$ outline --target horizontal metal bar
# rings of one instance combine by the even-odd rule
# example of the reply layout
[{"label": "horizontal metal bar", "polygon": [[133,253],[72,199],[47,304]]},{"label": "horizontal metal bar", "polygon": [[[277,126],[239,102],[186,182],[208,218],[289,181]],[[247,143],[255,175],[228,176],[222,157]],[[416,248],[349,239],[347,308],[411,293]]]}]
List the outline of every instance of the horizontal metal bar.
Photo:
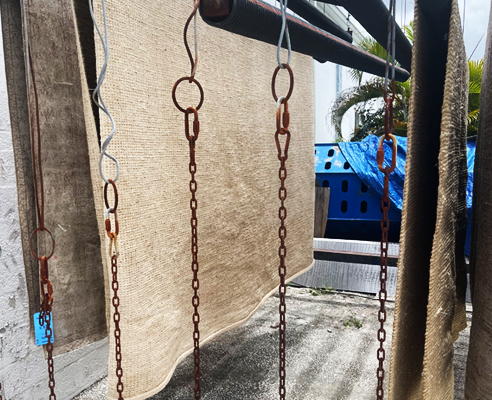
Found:
[{"label": "horizontal metal bar", "polygon": [[[381,261],[380,255],[378,255],[367,253],[350,252],[344,251],[334,250],[318,249],[314,249],[314,259],[319,260],[355,264],[380,265]],[[388,266],[397,267],[398,256],[388,256]]]},{"label": "horizontal metal bar", "polygon": [[[351,264],[380,265],[381,261],[380,255],[368,253],[350,252],[337,250],[317,249],[313,249],[313,258],[316,260],[327,261]],[[388,257],[388,266],[397,267],[398,256],[390,255]],[[469,260],[468,257],[465,261],[467,273],[470,273]]]},{"label": "horizontal metal bar", "polygon": [[[373,37],[386,49],[388,37],[388,27],[389,11],[382,0],[317,0],[325,3],[344,7],[367,31]],[[409,71],[411,70],[412,56],[412,46],[397,23],[396,36],[396,53],[395,58],[403,67]],[[432,3],[431,8],[433,8],[434,0],[428,3]]]},{"label": "horizontal metal bar", "polygon": [[220,18],[229,15],[232,5],[232,0],[201,0],[201,4],[203,11],[203,15],[209,18]]},{"label": "horizontal metal bar", "polygon": [[[296,17],[288,15],[288,23],[292,46],[292,50],[311,56],[321,62],[332,62],[379,76],[385,76],[386,61],[355,46]],[[219,18],[208,18],[203,11],[203,3],[200,12],[205,22],[212,26],[247,37],[262,41],[273,45],[277,45],[282,22],[280,10],[260,0],[232,0],[232,7],[228,16]],[[397,81],[406,81],[410,75],[405,69],[396,68],[396,77]],[[282,46],[285,47],[285,40]]]},{"label": "horizontal metal bar", "polygon": [[346,41],[352,43],[352,35],[343,29],[330,19],[316,7],[306,0],[288,0],[288,8],[301,17],[313,25]]}]

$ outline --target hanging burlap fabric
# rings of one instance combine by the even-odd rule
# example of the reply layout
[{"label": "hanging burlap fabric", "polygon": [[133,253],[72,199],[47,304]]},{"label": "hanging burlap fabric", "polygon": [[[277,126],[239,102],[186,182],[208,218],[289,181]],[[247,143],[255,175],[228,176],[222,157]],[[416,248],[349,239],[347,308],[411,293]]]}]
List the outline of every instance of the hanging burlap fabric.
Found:
[{"label": "hanging burlap fabric", "polygon": [[[40,296],[39,263],[31,253],[30,240],[36,224],[34,185],[29,120],[29,109],[34,113],[34,102],[28,106],[26,82],[26,54],[22,30],[27,31],[39,98],[41,148],[45,193],[45,226],[52,231],[56,242],[54,254],[49,263],[49,276],[54,290],[53,299],[54,355],[68,352],[105,338],[107,334],[104,297],[103,268],[100,251],[101,243],[97,224],[89,162],[78,60],[76,56],[77,46],[71,2],[36,1],[31,2],[25,1],[22,9],[20,2],[1,2],[2,27],[4,38],[9,107],[15,158],[19,212],[25,269],[29,294],[30,315],[40,311]],[[49,254],[52,244],[48,234],[34,234],[33,247],[40,254]],[[24,20],[24,10],[26,25],[20,22]]]},{"label": "hanging burlap fabric", "polygon": [[492,237],[490,233],[492,225],[492,100],[492,18],[489,23],[481,93],[479,129],[477,143],[474,176],[473,211],[472,222],[471,273],[473,308],[473,316],[471,328],[470,343],[466,373],[465,396],[466,400],[484,400],[492,398],[492,270],[491,266],[492,254]]},{"label": "hanging burlap fabric", "polygon": [[466,162],[466,128],[468,81],[468,70],[457,0],[453,0],[450,11],[448,42],[437,35],[418,2],[415,6],[414,33],[414,49],[412,69],[412,94],[409,121],[408,146],[396,305],[391,359],[389,400],[450,400],[454,398],[453,358],[455,341],[460,331],[466,327],[465,301],[466,277],[464,254],[464,241],[466,225],[466,208],[465,195],[467,175]]},{"label": "hanging burlap fabric", "polygon": [[[192,350],[192,281],[190,241],[189,147],[183,131],[183,114],[176,110],[171,100],[171,90],[176,79],[189,73],[189,62],[183,49],[182,28],[192,8],[189,0],[140,2],[132,0],[107,1],[109,39],[111,54],[107,75],[102,91],[103,97],[117,124],[117,132],[108,151],[120,161],[121,175],[118,181],[120,234],[118,240],[120,256],[118,263],[124,394],[126,400],[145,399],[163,388],[169,380],[175,367]],[[199,79],[205,91],[205,100],[200,112],[200,137],[196,143],[200,293],[200,334],[202,344],[221,333],[245,322],[278,287],[278,163],[272,119],[276,111],[270,88],[272,71],[276,65],[276,48],[209,27],[199,21]],[[314,198],[312,58],[294,54],[291,66],[297,72],[294,93],[289,104],[292,135],[288,162],[287,270],[289,280],[311,266]],[[102,234],[105,238],[103,222],[102,182],[98,175],[99,148],[88,90],[85,100],[85,112],[94,186],[100,200],[96,206]],[[184,83],[178,92],[178,102],[193,99],[193,107],[198,101],[198,92],[192,92],[196,87]],[[109,358],[109,398],[115,398],[114,353]],[[279,77],[278,93],[286,93],[289,78]],[[109,121],[101,117],[101,134],[104,138],[110,131]],[[102,48],[97,48],[98,64],[102,63]],[[100,4],[95,1],[96,13],[100,16]],[[107,248],[102,254],[107,262]],[[190,380],[190,394],[194,390]]]}]

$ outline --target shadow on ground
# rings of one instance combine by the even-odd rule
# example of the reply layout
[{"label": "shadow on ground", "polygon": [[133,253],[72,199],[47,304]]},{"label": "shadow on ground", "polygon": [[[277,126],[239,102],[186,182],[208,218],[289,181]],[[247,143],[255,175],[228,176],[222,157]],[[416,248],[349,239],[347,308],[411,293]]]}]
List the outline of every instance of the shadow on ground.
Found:
[{"label": "shadow on ground", "polygon": [[[295,400],[374,400],[376,391],[376,370],[377,366],[376,351],[379,343],[376,338],[378,323],[377,315],[379,302],[371,298],[356,295],[336,293],[314,295],[307,289],[290,288],[288,289],[287,308],[287,399]],[[248,323],[224,334],[202,347],[201,352],[202,386],[202,400],[278,400],[278,342],[277,329],[278,297],[271,297]],[[188,400],[193,398],[193,359],[190,354],[177,368],[167,387],[149,399],[154,400]],[[468,328],[456,344],[455,366],[456,400],[463,400],[464,375],[469,335]],[[388,313],[387,358],[389,354],[394,306],[390,301],[387,305]],[[103,381],[90,390],[102,392],[107,384]],[[87,397],[83,394],[77,400],[99,400],[99,397]]]}]

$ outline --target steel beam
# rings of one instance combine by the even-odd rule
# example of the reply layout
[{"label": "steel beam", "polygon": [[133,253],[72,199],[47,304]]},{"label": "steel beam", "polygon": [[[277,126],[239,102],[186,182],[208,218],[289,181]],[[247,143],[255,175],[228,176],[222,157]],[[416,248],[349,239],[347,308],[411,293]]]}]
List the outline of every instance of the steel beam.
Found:
[{"label": "steel beam", "polygon": [[[321,62],[332,62],[379,76],[385,76],[386,61],[308,23],[296,17],[288,15],[288,23],[292,46],[292,50],[311,56]],[[247,37],[262,41],[273,45],[277,45],[282,22],[280,10],[260,0],[232,0],[230,11],[227,15],[219,17],[207,17],[207,8],[205,3],[201,4],[200,12],[205,22],[212,26]],[[410,75],[405,69],[396,68],[396,77],[397,81],[406,81]],[[283,47],[287,47],[284,40]]]},{"label": "steel beam", "polygon": [[352,35],[343,29],[330,19],[316,7],[306,0],[288,0],[288,8],[301,17],[313,25],[346,41],[352,43]]},{"label": "steel beam", "polygon": [[[290,0],[288,3],[288,8],[301,17],[310,23],[325,31],[343,39],[348,42],[352,43],[352,36],[329,18],[307,0]],[[232,0],[201,0],[203,17],[210,19],[220,19],[229,15],[232,5]]]},{"label": "steel beam", "polygon": [[[345,8],[367,31],[373,37],[386,49],[388,37],[388,27],[389,11],[382,0],[319,0],[320,2],[340,6]],[[406,69],[410,72],[412,59],[412,46],[398,25],[396,31],[396,60]],[[428,2],[430,8],[434,8],[434,3],[441,1],[433,0]]]}]

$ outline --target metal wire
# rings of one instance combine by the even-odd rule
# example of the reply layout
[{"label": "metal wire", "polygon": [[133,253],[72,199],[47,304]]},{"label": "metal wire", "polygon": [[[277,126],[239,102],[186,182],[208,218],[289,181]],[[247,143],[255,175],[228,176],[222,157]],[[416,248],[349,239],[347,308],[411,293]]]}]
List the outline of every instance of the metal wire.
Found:
[{"label": "metal wire", "polygon": [[[191,72],[188,80],[191,84],[193,82],[196,72],[198,60],[198,51],[197,28],[197,12],[199,8],[200,4],[200,0],[194,0],[194,7],[192,12],[188,18],[185,24],[183,35],[184,42],[187,53],[190,61],[191,67]],[[194,20],[194,45],[195,57],[193,57],[190,47],[188,43],[188,37],[187,39],[188,33],[189,25],[192,19]]]},{"label": "metal wire", "polygon": [[387,53],[386,65],[385,78],[385,83],[386,97],[388,88],[390,76],[390,60],[391,62],[391,80],[394,80],[396,71],[396,61],[395,57],[396,49],[396,4],[395,0],[390,0],[390,4],[388,22],[388,30]]},{"label": "metal wire", "polygon": [[[378,166],[380,171],[384,174],[384,185],[383,196],[381,202],[381,207],[383,214],[381,222],[382,236],[381,243],[380,289],[379,293],[380,309],[378,313],[378,320],[380,324],[377,335],[379,346],[377,353],[378,364],[377,373],[377,385],[376,396],[377,400],[384,400],[384,390],[385,372],[384,368],[385,356],[384,344],[386,339],[386,331],[384,327],[386,320],[386,310],[385,305],[387,298],[386,281],[387,283],[388,250],[389,246],[388,235],[390,221],[388,215],[390,206],[389,189],[389,174],[394,171],[396,164],[397,145],[396,138],[392,135],[393,127],[393,104],[396,93],[396,83],[395,78],[396,62],[395,58],[396,50],[396,0],[390,0],[388,24],[388,34],[384,97],[385,105],[385,134],[381,137],[379,149],[377,153]],[[391,140],[393,144],[392,155],[392,162],[391,167],[384,166],[385,153],[384,146],[384,140]],[[391,74],[392,92],[390,97],[388,94],[389,90],[390,68],[390,59],[391,61]]]},{"label": "metal wire", "polygon": [[102,111],[107,115],[111,122],[112,127],[111,132],[104,141],[101,147],[101,154],[99,162],[99,170],[101,178],[108,184],[109,180],[104,175],[102,166],[104,157],[108,158],[115,163],[116,169],[116,176],[112,179],[114,183],[119,179],[120,169],[118,159],[107,153],[107,149],[116,132],[116,124],[110,112],[103,101],[101,90],[102,85],[106,76],[107,69],[110,53],[108,35],[106,9],[105,0],[101,0],[103,17],[104,37],[97,23],[94,13],[93,4],[92,0],[89,0],[89,7],[94,26],[100,38],[104,51],[105,56],[104,58],[104,62],[99,75],[97,84],[92,96],[93,101],[99,108]]},{"label": "metal wire", "polygon": [[[23,35],[25,44],[26,60],[26,72],[29,110],[30,118],[31,159],[33,170],[33,180],[37,217],[37,228],[31,233],[30,245],[31,251],[34,256],[40,263],[40,271],[39,275],[41,292],[43,300],[40,309],[40,321],[42,325],[45,324],[45,333],[48,341],[45,347],[47,354],[49,396],[49,400],[56,400],[55,387],[55,376],[53,355],[52,330],[51,325],[53,297],[53,288],[49,278],[48,260],[52,257],[55,249],[55,242],[53,234],[45,227],[44,220],[44,205],[45,201],[44,184],[42,164],[41,129],[40,120],[39,99],[32,59],[30,51],[26,2],[22,1],[24,30]],[[49,255],[39,256],[35,250],[33,240],[37,233],[42,231],[47,233],[51,236],[52,242],[52,248]],[[33,98],[31,94],[32,89]]]},{"label": "metal wire", "polygon": [[287,8],[288,0],[279,0],[280,5],[280,9],[282,17],[282,26],[277,48],[277,61],[280,68],[284,69],[283,63],[281,61],[281,56],[280,56],[282,44],[285,36],[288,52],[288,58],[286,64],[290,64],[292,52],[291,48],[291,44],[287,21]]}]

